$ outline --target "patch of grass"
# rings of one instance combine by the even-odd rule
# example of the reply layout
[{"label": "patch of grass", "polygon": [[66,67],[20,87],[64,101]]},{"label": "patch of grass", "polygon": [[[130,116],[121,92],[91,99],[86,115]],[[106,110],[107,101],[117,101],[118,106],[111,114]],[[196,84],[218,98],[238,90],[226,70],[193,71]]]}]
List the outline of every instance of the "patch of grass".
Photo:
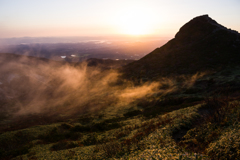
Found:
[{"label": "patch of grass", "polygon": [[111,123],[107,123],[108,121],[109,120],[97,123],[93,123],[88,125],[82,126],[84,125],[77,125],[72,128],[71,129],[72,132],[101,132],[117,128],[121,127],[121,126],[119,123],[115,122]]},{"label": "patch of grass", "polygon": [[106,123],[108,122],[104,121],[99,123],[94,123],[91,127],[92,131],[105,131],[115,129],[120,127],[122,126],[118,123],[116,122],[110,123]]},{"label": "patch of grass", "polygon": [[65,125],[61,126],[57,128],[58,127],[53,128],[51,131],[44,134],[39,135],[38,138],[39,139],[40,139],[47,143],[52,143],[57,142],[59,141],[68,139],[73,140],[77,140],[81,135],[79,133],[75,133],[68,130],[63,130],[58,128],[66,127]]},{"label": "patch of grass", "polygon": [[143,107],[142,115],[146,117],[147,118],[152,118],[158,115],[160,115],[176,110],[194,105],[197,103],[199,103],[204,100],[203,98],[199,97],[188,97],[184,96],[178,97],[172,96],[174,97],[167,97],[159,99],[149,100],[146,99],[140,100],[138,104],[136,105]]},{"label": "patch of grass", "polygon": [[93,117],[88,116],[84,116],[79,118],[79,122],[84,125],[85,124],[91,123],[93,121]]},{"label": "patch of grass", "polygon": [[63,129],[68,130],[74,127],[72,126],[74,125],[72,125],[68,123],[62,123],[60,127]]},{"label": "patch of grass", "polygon": [[32,144],[30,143],[33,138],[34,137],[21,131],[19,131],[15,133],[11,138],[1,139],[0,144],[0,157],[7,158],[5,159],[11,158],[28,153],[29,150],[32,146]]},{"label": "patch of grass", "polygon": [[113,142],[104,143],[106,144],[97,145],[94,150],[96,152],[104,151],[102,152],[104,152],[104,156],[107,158],[116,157],[120,157],[125,154],[124,150],[123,149],[122,144],[116,141],[115,142],[111,141]]},{"label": "patch of grass", "polygon": [[104,120],[104,122],[109,123],[113,123],[120,122],[126,118],[124,117],[115,117],[113,118],[112,118]]},{"label": "patch of grass", "polygon": [[115,132],[114,137],[116,137],[116,139],[119,139],[124,137],[130,134],[131,130],[129,129],[121,129],[123,130],[119,130],[119,132]]},{"label": "patch of grass", "polygon": [[72,133],[73,132],[90,132],[91,130],[92,129],[88,126],[77,125],[71,128]]},{"label": "patch of grass", "polygon": [[[160,116],[154,120],[150,120],[143,123],[138,126],[134,125],[130,127],[123,127],[121,131],[115,132],[114,137],[115,135],[115,139],[111,139],[107,142],[106,142],[96,145],[95,150],[95,152],[103,152],[106,157],[110,158],[114,157],[118,157],[118,158],[126,154],[130,154],[133,150],[139,150],[143,151],[147,146],[142,141],[143,139],[147,137],[158,129],[164,126],[164,125],[171,124],[174,119],[178,117],[177,115],[175,118],[171,117],[168,115],[163,118]],[[129,137],[130,133],[135,130],[134,134],[133,134]],[[120,142],[119,138],[121,138]]]},{"label": "patch of grass", "polygon": [[56,151],[68,149],[78,147],[83,146],[81,143],[77,142],[62,141],[61,141],[57,143],[53,145],[52,145],[51,149],[52,151]]},{"label": "patch of grass", "polygon": [[87,135],[87,139],[86,137],[82,142],[83,145],[87,146],[94,145],[98,143],[99,143],[99,141],[96,134],[89,134],[91,135]]},{"label": "patch of grass", "polygon": [[134,111],[130,111],[124,114],[124,117],[128,117],[126,118],[136,116],[143,113],[141,112],[143,111],[137,110],[132,110]]},{"label": "patch of grass", "polygon": [[240,155],[240,129],[233,129],[232,127],[232,130],[229,130],[224,133],[220,136],[218,140],[210,144],[208,148],[206,149],[206,153],[213,159],[231,159],[235,160],[239,159]]},{"label": "patch of grass", "polygon": [[[206,99],[206,104],[201,107],[200,111],[205,111],[204,117],[201,119],[201,123],[198,123],[196,127],[190,129],[179,144],[183,146],[189,150],[196,152],[204,152],[208,154],[212,159],[235,159],[240,156],[239,144],[240,140],[239,137],[238,132],[235,132],[238,127],[239,123],[238,119],[240,119],[240,104],[237,102],[229,102],[227,98],[217,97],[213,97],[215,98],[210,98]],[[230,143],[226,141],[232,141]],[[229,144],[227,148],[226,144]],[[228,131],[225,133],[226,129]]]}]

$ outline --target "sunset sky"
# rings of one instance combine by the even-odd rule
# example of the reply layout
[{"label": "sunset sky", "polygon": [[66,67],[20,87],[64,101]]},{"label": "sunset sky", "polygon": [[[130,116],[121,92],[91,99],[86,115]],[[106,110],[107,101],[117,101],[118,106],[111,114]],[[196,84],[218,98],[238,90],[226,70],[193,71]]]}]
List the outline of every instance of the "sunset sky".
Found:
[{"label": "sunset sky", "polygon": [[25,37],[23,36],[36,37],[65,36],[100,36],[123,35],[133,35],[137,36],[142,35],[173,37],[179,29],[180,27],[193,18],[200,15],[207,14],[221,24],[229,28],[236,30],[240,33],[240,0],[203,0],[199,1],[193,0],[0,0],[0,38],[15,37]]}]

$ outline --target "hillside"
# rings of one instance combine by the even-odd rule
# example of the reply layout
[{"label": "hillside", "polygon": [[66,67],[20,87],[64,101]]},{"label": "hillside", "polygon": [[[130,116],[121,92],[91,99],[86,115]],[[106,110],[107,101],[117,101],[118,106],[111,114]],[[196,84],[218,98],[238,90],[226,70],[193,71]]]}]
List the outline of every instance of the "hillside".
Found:
[{"label": "hillside", "polygon": [[235,66],[239,64],[240,58],[240,34],[233,30],[227,28],[219,24],[207,15],[203,15],[195,18],[190,21],[181,27],[179,31],[174,38],[161,47],[156,49],[144,57],[139,60],[128,65],[124,67],[123,72],[125,77],[140,78],[147,78],[151,79],[154,77],[166,76],[179,74],[192,74],[197,72],[206,71],[214,71],[218,70],[227,66]]},{"label": "hillside", "polygon": [[49,60],[3,53],[0,57],[1,66],[0,73],[0,159],[6,160],[49,159],[53,160],[68,159],[101,160],[105,159],[136,160],[148,159],[203,160],[226,160],[238,160],[240,156],[240,72],[239,59],[240,55],[239,33],[225,28],[205,15],[193,19],[182,27],[175,37],[162,47],[155,50],[141,59],[128,64],[119,69],[119,67],[130,61],[119,61],[91,59],[86,63],[55,62]]},{"label": "hillside", "polygon": [[[43,124],[47,124],[63,120],[70,116],[72,118],[76,115],[84,113],[90,110],[98,110],[105,107],[102,102],[111,103],[116,99],[107,97],[114,97],[110,93],[115,91],[109,88],[107,84],[115,79],[117,73],[111,68],[117,68],[128,63],[133,61],[129,60],[112,60],[90,59],[84,62],[60,62],[42,58],[5,53],[0,53],[0,133],[9,130],[19,129],[34,125]],[[12,119],[7,125],[3,122],[7,120]],[[104,97],[106,98],[104,100],[98,101]],[[66,108],[65,105],[69,105]]]}]

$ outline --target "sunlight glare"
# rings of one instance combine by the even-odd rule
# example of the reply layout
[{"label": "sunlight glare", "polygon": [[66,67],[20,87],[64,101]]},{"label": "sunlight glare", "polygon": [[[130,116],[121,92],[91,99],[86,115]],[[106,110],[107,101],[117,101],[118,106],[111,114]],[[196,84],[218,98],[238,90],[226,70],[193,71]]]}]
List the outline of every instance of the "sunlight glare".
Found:
[{"label": "sunlight glare", "polygon": [[152,31],[154,18],[155,18],[153,13],[149,10],[146,8],[142,6],[136,6],[134,7],[129,7],[122,10],[118,15],[116,21],[117,19],[117,25],[119,32],[123,33],[121,34],[136,35],[145,35],[150,34],[154,31]]}]

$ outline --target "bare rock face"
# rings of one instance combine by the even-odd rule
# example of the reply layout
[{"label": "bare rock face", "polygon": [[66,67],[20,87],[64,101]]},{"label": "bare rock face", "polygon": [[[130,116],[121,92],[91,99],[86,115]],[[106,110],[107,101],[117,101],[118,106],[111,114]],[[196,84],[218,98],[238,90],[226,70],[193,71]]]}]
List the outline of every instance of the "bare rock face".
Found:
[{"label": "bare rock face", "polygon": [[163,76],[181,74],[192,74],[198,72],[209,70],[213,70],[217,69],[231,65],[240,65],[240,34],[236,31],[227,28],[219,24],[214,20],[207,15],[203,15],[194,18],[180,28],[179,32],[175,36],[174,38],[161,47],[156,49],[141,59],[137,61],[130,64],[123,68],[123,72],[126,77],[145,77],[150,78],[154,76]]}]

